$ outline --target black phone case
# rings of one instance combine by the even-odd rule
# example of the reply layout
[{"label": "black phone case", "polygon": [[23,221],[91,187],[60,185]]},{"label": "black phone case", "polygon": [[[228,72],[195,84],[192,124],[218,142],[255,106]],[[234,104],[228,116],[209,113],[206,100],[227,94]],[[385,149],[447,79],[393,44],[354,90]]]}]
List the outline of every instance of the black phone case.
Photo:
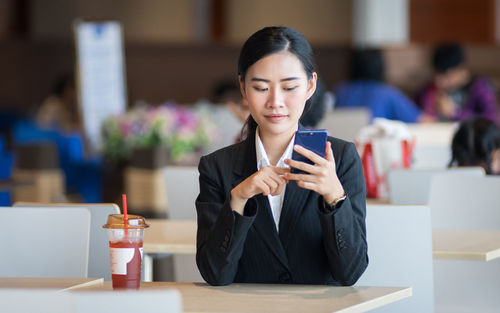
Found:
[{"label": "black phone case", "polygon": [[[299,145],[315,153],[324,158],[325,156],[325,149],[327,137],[327,133],[326,130],[320,129],[315,129],[313,130],[300,130],[296,132],[294,144]],[[298,153],[294,150],[292,154],[292,159],[298,161],[310,164],[314,163],[307,158]],[[291,173],[306,173],[306,172],[291,167]]]}]

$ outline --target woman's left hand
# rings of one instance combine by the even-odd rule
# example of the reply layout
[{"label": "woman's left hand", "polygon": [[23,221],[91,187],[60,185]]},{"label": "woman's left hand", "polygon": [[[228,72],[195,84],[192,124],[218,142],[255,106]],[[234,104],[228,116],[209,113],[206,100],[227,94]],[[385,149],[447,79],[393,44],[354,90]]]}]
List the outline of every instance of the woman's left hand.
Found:
[{"label": "woman's left hand", "polygon": [[291,159],[286,159],[285,162],[288,166],[307,172],[301,174],[285,173],[284,178],[288,180],[295,180],[298,186],[302,188],[314,191],[323,196],[324,200],[328,203],[332,203],[344,195],[344,190],[336,174],[336,168],[335,161],[331,147],[331,144],[328,140],[325,149],[325,159],[315,153],[298,145],[293,146],[295,151],[312,161],[314,165],[309,164]]}]

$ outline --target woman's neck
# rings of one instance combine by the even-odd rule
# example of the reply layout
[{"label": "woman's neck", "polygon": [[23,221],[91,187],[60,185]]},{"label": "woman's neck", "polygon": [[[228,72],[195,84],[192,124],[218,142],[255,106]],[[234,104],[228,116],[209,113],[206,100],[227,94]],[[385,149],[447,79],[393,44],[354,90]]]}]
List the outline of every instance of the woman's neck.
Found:
[{"label": "woman's neck", "polygon": [[271,134],[267,134],[259,129],[259,136],[267,154],[269,160],[272,165],[276,165],[279,160],[283,154],[290,141],[295,133],[296,130],[292,130],[288,132],[281,134],[277,135]]}]

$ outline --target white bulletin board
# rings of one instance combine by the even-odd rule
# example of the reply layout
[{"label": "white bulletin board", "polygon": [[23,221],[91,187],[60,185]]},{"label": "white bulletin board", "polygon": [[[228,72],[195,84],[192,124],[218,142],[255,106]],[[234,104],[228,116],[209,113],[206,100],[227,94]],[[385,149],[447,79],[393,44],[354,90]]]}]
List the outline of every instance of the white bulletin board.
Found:
[{"label": "white bulletin board", "polygon": [[119,114],[125,111],[127,102],[126,93],[126,75],[124,61],[123,34],[121,24],[115,21],[103,22],[91,22],[75,21],[74,26],[77,61],[77,87],[79,107],[83,124],[85,135],[91,151],[98,151],[101,145],[101,124],[108,116]]}]

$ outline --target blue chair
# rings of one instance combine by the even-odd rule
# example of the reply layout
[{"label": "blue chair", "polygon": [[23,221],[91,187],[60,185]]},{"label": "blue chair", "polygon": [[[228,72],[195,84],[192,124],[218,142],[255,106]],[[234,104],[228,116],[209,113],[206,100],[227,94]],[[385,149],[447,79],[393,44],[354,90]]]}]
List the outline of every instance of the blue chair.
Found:
[{"label": "blue chair", "polygon": [[[7,180],[11,178],[13,163],[13,158],[12,154],[6,151],[6,144],[4,139],[2,135],[0,135],[0,180]],[[11,202],[10,193],[8,190],[0,190],[0,206],[9,206]]]},{"label": "blue chair", "polygon": [[66,133],[55,130],[48,130],[39,128],[35,123],[27,120],[20,120],[15,125],[13,131],[13,143],[17,145],[28,143],[49,141],[56,144],[58,152],[60,168],[65,173],[66,190],[70,192],[76,192],[80,194],[85,202],[97,203],[101,201],[101,162],[100,158],[86,159],[84,155],[83,140],[82,135],[78,132],[70,132]]}]

